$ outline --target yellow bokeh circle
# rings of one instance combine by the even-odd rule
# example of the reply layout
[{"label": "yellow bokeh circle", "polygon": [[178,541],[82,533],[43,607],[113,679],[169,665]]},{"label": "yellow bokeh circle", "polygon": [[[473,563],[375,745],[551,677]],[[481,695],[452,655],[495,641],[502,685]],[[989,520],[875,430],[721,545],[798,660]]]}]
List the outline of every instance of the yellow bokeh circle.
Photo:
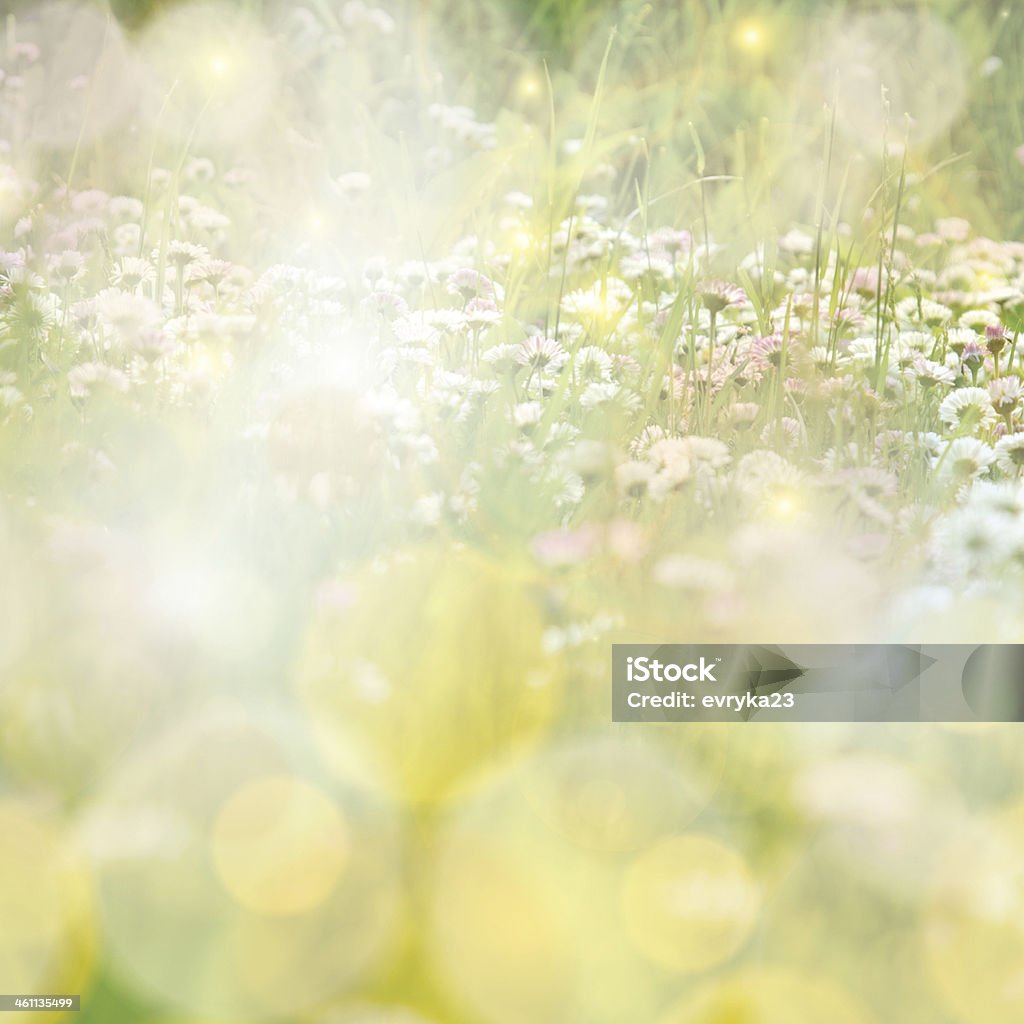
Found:
[{"label": "yellow bokeh circle", "polygon": [[666,839],[638,856],[627,871],[623,888],[623,915],[628,936],[641,953],[660,966],[673,971],[702,971],[721,963],[737,952],[752,930],[760,902],[759,889],[745,860],[735,851],[712,837],[693,834]]},{"label": "yellow bokeh circle", "polygon": [[279,776],[252,781],[235,792],[225,803],[214,822],[212,840],[214,861],[221,881],[240,904],[259,914],[296,914],[320,905],[337,882],[346,862],[349,842],[346,826],[335,804],[316,788],[297,779]]},{"label": "yellow bokeh circle", "polygon": [[445,797],[495,759],[530,746],[545,733],[557,706],[560,686],[542,647],[544,627],[540,595],[507,567],[473,553],[425,549],[397,557],[383,567],[371,567],[343,583],[354,595],[348,607],[322,609],[309,630],[296,682],[322,755],[340,778],[409,802],[432,802]]},{"label": "yellow bokeh circle", "polygon": [[979,821],[956,837],[940,854],[933,876],[923,928],[927,964],[941,1001],[965,1024],[1017,1024],[1024,1019],[1024,857],[1024,805],[1019,805],[996,817]]},{"label": "yellow bokeh circle", "polygon": [[650,1021],[677,991],[679,980],[638,950],[623,927],[621,894],[624,878],[640,851],[648,850],[686,826],[706,803],[708,792],[671,751],[631,731],[609,727],[570,737],[483,774],[448,803],[435,843],[429,880],[431,893],[425,922],[435,973],[454,1003],[473,1019],[489,1024],[563,1024],[570,1019],[596,1024],[620,1024],[623,1020]]},{"label": "yellow bokeh circle", "polygon": [[346,996],[358,978],[388,953],[396,926],[400,902],[398,827],[392,809],[378,799],[325,783],[309,756],[309,740],[299,721],[285,712],[257,714],[230,703],[215,700],[128,760],[95,797],[82,823],[83,840],[96,873],[109,967],[123,987],[154,1005],[199,1019],[257,1020],[291,1018]]},{"label": "yellow bokeh circle", "polygon": [[660,1020],[658,1024],[870,1024],[872,1018],[844,989],[832,982],[783,969],[760,968],[737,972],[721,980],[703,986],[682,1001]]},{"label": "yellow bokeh circle", "polygon": [[[28,803],[9,800],[0,803],[0,983],[7,994],[83,993],[92,973],[96,955],[94,907],[90,880],[71,843],[60,828]],[[11,1024],[30,1019],[41,1024],[56,1017],[51,1013],[10,1014]]]},{"label": "yellow bokeh circle", "polygon": [[447,845],[438,865],[431,911],[431,938],[452,994],[488,1024],[509,1024],[527,1020],[541,1024],[570,1020],[576,997],[579,943],[574,933],[570,903],[554,879],[539,877],[527,859],[517,855],[508,843],[481,836],[463,836]]},{"label": "yellow bokeh circle", "polygon": [[611,859],[630,854],[689,824],[709,802],[713,789],[707,778],[712,769],[686,765],[672,748],[652,741],[651,736],[625,732],[596,732],[577,735],[548,750],[523,777],[520,789],[530,807],[558,838],[587,853]]}]

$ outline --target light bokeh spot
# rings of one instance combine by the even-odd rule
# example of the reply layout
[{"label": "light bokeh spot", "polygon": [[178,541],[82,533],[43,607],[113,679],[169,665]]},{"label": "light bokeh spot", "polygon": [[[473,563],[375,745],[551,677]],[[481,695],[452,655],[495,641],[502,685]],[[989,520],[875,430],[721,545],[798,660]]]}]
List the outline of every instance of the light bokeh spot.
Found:
[{"label": "light bokeh spot", "polygon": [[240,139],[250,135],[278,93],[278,68],[273,41],[260,25],[241,8],[227,3],[206,3],[201,1],[172,6],[149,25],[137,45],[147,72],[146,104],[153,125],[161,134],[186,142],[193,139],[209,143]]},{"label": "light bokeh spot", "polygon": [[936,867],[922,933],[929,971],[942,1001],[965,1024],[1014,1024],[1024,1018],[1024,865],[1020,852],[1024,843],[1024,806],[1019,804],[999,814],[980,819],[947,844]]},{"label": "light bokeh spot", "polygon": [[[62,0],[31,6],[26,15],[17,19],[17,39],[37,46],[47,59],[30,64],[23,73],[22,115],[14,108],[0,104],[0,138],[23,138],[33,146],[71,147],[80,142],[92,141],[118,125],[131,113],[138,97],[139,68],[137,60],[116,19],[107,16],[98,5]],[[3,124],[9,117],[13,124]]]},{"label": "light bokeh spot", "polygon": [[245,907],[263,914],[296,914],[322,904],[338,880],[347,861],[347,829],[335,804],[317,789],[297,779],[283,776],[257,780],[242,787],[225,802],[213,826],[213,854],[219,876],[230,893]]},{"label": "light bokeh spot", "polygon": [[760,899],[757,884],[745,860],[733,849],[708,836],[693,834],[670,838],[643,852],[632,864],[626,876],[623,892],[623,917],[631,940],[643,954],[661,967],[675,971],[703,971],[731,957],[747,939],[754,924]]},{"label": "light bokeh spot", "polygon": [[28,803],[6,800],[0,803],[0,950],[0,977],[6,993],[25,994],[83,990],[90,978],[95,954],[95,922],[90,881],[81,861],[64,834]]},{"label": "light bokeh spot", "polygon": [[155,1004],[196,1015],[260,1020],[291,1015],[342,995],[385,951],[395,923],[397,855],[394,821],[388,807],[346,791],[331,797],[308,775],[308,738],[290,716],[254,715],[226,702],[213,702],[131,759],[97,798],[82,826],[83,840],[97,872],[107,953],[117,973]]},{"label": "light bokeh spot", "polygon": [[842,988],[827,980],[780,968],[747,969],[701,987],[693,994],[683,999],[659,1024],[826,1024],[874,1024],[873,1018]]},{"label": "light bokeh spot", "polygon": [[839,131],[864,147],[873,156],[880,155],[883,142],[900,143],[906,138],[915,143],[926,143],[940,135],[958,116],[967,97],[966,66],[961,45],[942,19],[924,10],[884,9],[856,14],[841,21],[829,41],[821,72],[821,87],[826,102],[836,101],[839,115],[836,122]]}]

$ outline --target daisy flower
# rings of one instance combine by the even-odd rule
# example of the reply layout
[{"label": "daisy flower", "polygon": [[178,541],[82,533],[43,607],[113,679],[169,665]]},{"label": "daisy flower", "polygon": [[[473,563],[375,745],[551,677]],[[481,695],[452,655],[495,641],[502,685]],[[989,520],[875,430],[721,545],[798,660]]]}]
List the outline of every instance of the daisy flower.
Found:
[{"label": "daisy flower", "polygon": [[747,295],[741,288],[728,282],[719,280],[711,280],[700,283],[697,289],[698,296],[704,308],[714,315],[729,307],[747,302]]},{"label": "daisy flower", "polygon": [[996,413],[989,393],[986,389],[978,387],[965,387],[952,392],[943,399],[939,409],[940,420],[954,430],[972,430],[978,427],[987,428],[993,425],[996,419]]},{"label": "daisy flower", "polygon": [[533,371],[538,371],[547,369],[557,370],[567,361],[568,355],[559,343],[553,339],[541,334],[536,334],[528,337],[520,344],[516,356],[517,361],[522,365],[528,367]]},{"label": "daisy flower", "polygon": [[1024,433],[1007,434],[995,444],[995,460],[998,467],[1010,476],[1018,477],[1024,474]]},{"label": "daisy flower", "polygon": [[716,438],[694,435],[689,435],[680,439],[679,449],[693,462],[701,466],[715,470],[723,468],[731,462],[731,457],[728,445]]},{"label": "daisy flower", "polygon": [[1019,377],[1002,377],[988,383],[988,389],[994,409],[998,415],[1008,419],[1017,411],[1024,396],[1024,384]]},{"label": "daisy flower", "polygon": [[613,359],[604,349],[593,345],[589,345],[581,348],[577,351],[574,362],[577,375],[582,381],[608,381],[612,375]]},{"label": "daisy flower", "polygon": [[944,365],[928,359],[919,353],[917,353],[911,365],[911,374],[922,387],[928,388],[938,385],[951,385],[955,382],[956,376],[955,372]]},{"label": "daisy flower", "polygon": [[630,453],[636,458],[643,458],[649,451],[654,444],[666,438],[667,434],[663,427],[657,424],[650,424],[636,437],[630,442]]},{"label": "daisy flower", "polygon": [[619,464],[615,469],[615,481],[620,492],[625,496],[636,498],[641,497],[646,493],[654,474],[652,465],[645,461],[632,460]]},{"label": "daisy flower", "polygon": [[466,302],[474,298],[483,298],[495,302],[502,298],[502,289],[494,281],[482,274],[470,268],[462,268],[455,271],[446,282],[446,287],[450,294],[461,298]]},{"label": "daisy flower", "polygon": [[942,477],[961,483],[985,475],[995,460],[996,454],[992,447],[976,438],[970,437],[960,437],[951,441],[945,446],[935,462],[935,468]]},{"label": "daisy flower", "polygon": [[979,333],[983,333],[988,326],[998,325],[1000,321],[998,316],[989,310],[981,309],[965,311],[958,320],[960,326],[970,328]]},{"label": "daisy flower", "polygon": [[780,367],[783,354],[783,339],[781,334],[775,333],[758,339],[750,347],[751,361],[759,368],[766,369],[770,366],[776,368]]}]

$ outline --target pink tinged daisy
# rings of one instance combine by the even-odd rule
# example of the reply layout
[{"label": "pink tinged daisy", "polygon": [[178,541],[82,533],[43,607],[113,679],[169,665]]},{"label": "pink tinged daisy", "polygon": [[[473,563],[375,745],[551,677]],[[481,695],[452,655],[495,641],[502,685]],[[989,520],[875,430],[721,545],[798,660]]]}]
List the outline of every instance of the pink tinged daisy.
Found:
[{"label": "pink tinged daisy", "polygon": [[952,385],[956,378],[955,372],[942,364],[926,358],[917,352],[912,363],[912,373],[922,387],[928,388],[938,385]]},{"label": "pink tinged daisy", "polygon": [[[844,307],[837,310],[831,317],[831,322],[840,330],[862,327],[865,322],[865,316],[857,309],[849,307]],[[824,323],[828,324],[829,320],[827,315],[822,317]]]},{"label": "pink tinged daisy", "polygon": [[42,51],[38,45],[32,42],[26,41],[13,43],[11,50],[11,55],[15,61],[19,61],[25,64],[35,63],[40,59]]},{"label": "pink tinged daisy", "polygon": [[616,353],[611,356],[612,366],[612,370],[614,374],[620,377],[639,374],[641,367],[640,363],[634,356],[623,353]]},{"label": "pink tinged daisy", "polygon": [[747,298],[746,293],[741,288],[728,282],[719,280],[704,281],[698,286],[697,293],[703,307],[713,314],[717,314],[728,307],[746,302]]},{"label": "pink tinged daisy", "polygon": [[557,341],[544,335],[538,334],[529,337],[523,341],[519,347],[516,358],[520,365],[528,367],[533,371],[539,371],[547,369],[556,370],[562,366],[568,357],[564,349]]},{"label": "pink tinged daisy", "polygon": [[986,389],[977,387],[965,387],[952,392],[943,399],[939,409],[940,420],[952,429],[966,431],[991,427],[996,419],[996,413],[989,393]]},{"label": "pink tinged daisy", "polygon": [[648,243],[652,249],[661,249],[674,258],[681,254],[689,252],[692,246],[692,236],[688,231],[675,229],[666,227],[657,229],[648,234]]},{"label": "pink tinged daisy", "polygon": [[968,345],[977,345],[977,334],[969,328],[961,327],[950,328],[947,334],[947,338],[948,348],[953,352],[962,357]]},{"label": "pink tinged daisy", "polygon": [[1005,346],[1008,339],[1005,329],[1001,324],[991,324],[986,326],[985,331],[985,342],[988,349],[994,356],[998,356]]},{"label": "pink tinged daisy", "polygon": [[780,368],[783,354],[783,339],[781,334],[776,333],[756,339],[750,347],[751,360],[759,367],[765,369],[769,367]]},{"label": "pink tinged daisy", "polygon": [[858,268],[850,275],[849,282],[850,288],[860,294],[868,297],[876,295],[878,291],[879,274],[876,268]]},{"label": "pink tinged daisy", "polygon": [[115,392],[126,392],[130,385],[129,378],[120,370],[102,363],[87,362],[76,365],[68,373],[67,379],[69,391],[72,397],[80,399],[89,397],[96,390],[105,388]]},{"label": "pink tinged daisy", "polygon": [[474,298],[482,298],[494,301],[499,300],[502,296],[500,286],[496,285],[491,279],[471,268],[460,268],[452,273],[446,282],[446,288],[452,294],[461,298],[466,302]]},{"label": "pink tinged daisy", "polygon": [[378,316],[389,322],[393,321],[397,318],[405,315],[408,311],[408,305],[402,297],[392,291],[376,290],[362,300],[360,304],[360,309],[369,316]]},{"label": "pink tinged daisy", "polygon": [[961,352],[961,360],[964,367],[976,379],[977,373],[984,363],[985,354],[981,347],[977,342],[972,340],[965,344]]},{"label": "pink tinged daisy", "polygon": [[158,328],[152,328],[141,331],[132,341],[131,348],[148,363],[153,363],[160,359],[174,354],[181,349],[181,344],[165,331]]},{"label": "pink tinged daisy", "polygon": [[681,400],[687,392],[687,373],[681,367],[673,366],[671,376],[666,375],[663,379],[659,395],[660,399],[667,399],[671,395],[672,399],[676,401]]},{"label": "pink tinged daisy", "polygon": [[71,207],[77,213],[98,216],[103,214],[108,208],[110,201],[110,196],[104,191],[97,189],[89,189],[72,194]]},{"label": "pink tinged daisy", "polygon": [[501,321],[502,315],[494,301],[487,298],[473,298],[468,301],[465,308],[466,321],[472,328],[482,328]]}]

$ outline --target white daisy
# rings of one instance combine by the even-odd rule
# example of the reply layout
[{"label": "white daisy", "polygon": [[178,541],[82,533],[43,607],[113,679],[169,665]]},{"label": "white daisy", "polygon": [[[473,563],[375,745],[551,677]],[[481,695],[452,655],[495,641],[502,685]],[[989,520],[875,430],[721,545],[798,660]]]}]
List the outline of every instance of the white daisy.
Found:
[{"label": "white daisy", "polygon": [[973,437],[960,437],[949,442],[944,448],[933,465],[942,478],[962,483],[984,475],[995,460],[995,452],[991,446]]},{"label": "white daisy", "polygon": [[973,387],[965,387],[952,392],[943,399],[939,409],[939,414],[942,421],[954,430],[972,431],[980,427],[987,428],[993,425],[997,418],[989,392],[985,388]]},{"label": "white daisy", "polygon": [[556,370],[562,366],[568,357],[566,352],[558,342],[553,339],[537,333],[525,339],[519,347],[516,356],[518,362],[534,371],[547,369]]},{"label": "white daisy", "polygon": [[988,385],[988,390],[994,408],[997,414],[1005,418],[1010,416],[1017,411],[1024,396],[1024,384],[1019,377],[1002,377],[991,381]]},{"label": "white daisy", "polygon": [[951,385],[956,381],[956,372],[942,364],[926,358],[917,352],[909,370],[910,375],[923,387],[931,387],[938,384],[945,385]]},{"label": "white daisy", "polygon": [[1008,434],[998,440],[995,446],[995,460],[1000,469],[1011,476],[1018,477],[1024,474],[1024,433]]}]

